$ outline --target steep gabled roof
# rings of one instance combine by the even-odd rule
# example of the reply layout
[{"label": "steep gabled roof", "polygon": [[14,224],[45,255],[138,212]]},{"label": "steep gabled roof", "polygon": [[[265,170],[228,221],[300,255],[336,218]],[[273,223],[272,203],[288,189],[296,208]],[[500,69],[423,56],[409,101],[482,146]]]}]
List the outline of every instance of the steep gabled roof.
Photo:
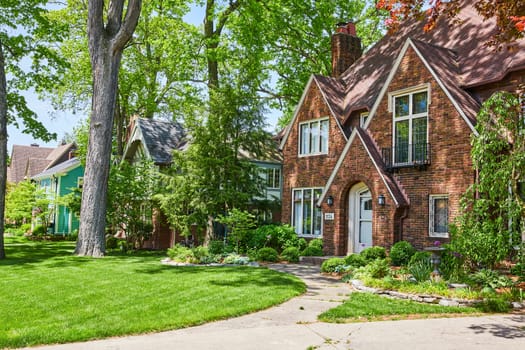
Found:
[{"label": "steep gabled roof", "polygon": [[365,108],[371,109],[376,101],[404,45],[410,39],[429,63],[434,67],[438,78],[442,80],[455,98],[459,108],[463,110],[468,119],[472,120],[479,107],[476,102],[464,89],[502,79],[508,72],[525,68],[525,40],[518,40],[513,51],[503,49],[499,51],[485,45],[495,31],[496,27],[495,20],[484,20],[472,6],[467,4],[463,6],[458,18],[463,21],[459,24],[451,24],[451,19],[441,18],[435,28],[428,33],[423,30],[424,23],[412,19],[404,22],[396,33],[385,36],[341,75],[339,84],[331,87],[337,90],[344,85],[344,90],[327,94],[328,99],[335,98],[327,103],[334,105],[339,103],[341,94],[345,95],[343,104],[334,109],[343,111],[343,122],[352,111]]},{"label": "steep gabled roof", "polygon": [[359,127],[353,129],[348,142],[342,152],[329,178],[317,203],[319,206],[323,203],[324,199],[337,175],[352,145],[356,142],[361,142],[380,177],[387,189],[392,199],[397,207],[405,207],[409,204],[409,200],[401,186],[392,175],[386,171],[386,167],[376,144],[373,139],[367,131]]},{"label": "steep gabled roof", "polygon": [[68,160],[52,167],[47,169],[44,171],[32,177],[32,179],[39,180],[37,179],[42,179],[50,177],[53,175],[62,174],[66,172],[79,166],[80,166],[80,162],[78,158],[72,158]]},{"label": "steep gabled roof", "polygon": [[27,146],[23,145],[13,145],[10,165],[8,169],[8,181],[10,182],[17,183],[38,173],[45,169],[45,168],[49,162],[46,158],[51,154],[54,148],[40,147],[36,145]]},{"label": "steep gabled roof", "polygon": [[129,159],[136,148],[137,142],[141,142],[149,158],[156,164],[167,164],[171,163],[173,150],[183,150],[187,143],[187,135],[182,125],[176,122],[165,120],[140,118],[136,118],[134,128],[131,133],[131,137],[124,153],[124,158]]},{"label": "steep gabled roof", "polygon": [[304,90],[300,101],[296,107],[294,114],[291,121],[286,129],[279,148],[282,150],[287,140],[292,129],[292,126],[298,117],[299,111],[313,83],[318,87],[325,102],[330,110],[333,117],[345,140],[349,139],[345,133],[341,122],[342,112],[341,105],[344,95],[344,87],[340,81],[336,79],[319,75],[311,75],[311,76]]}]

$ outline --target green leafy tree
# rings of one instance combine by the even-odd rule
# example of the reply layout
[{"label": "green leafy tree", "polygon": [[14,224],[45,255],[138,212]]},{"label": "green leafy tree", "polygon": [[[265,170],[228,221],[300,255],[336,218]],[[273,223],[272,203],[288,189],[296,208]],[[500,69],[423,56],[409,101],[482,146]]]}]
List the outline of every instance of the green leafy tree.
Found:
[{"label": "green leafy tree", "polygon": [[44,189],[38,189],[36,184],[30,181],[22,181],[11,188],[6,197],[5,218],[18,224],[28,223],[32,221],[32,219],[37,219],[41,225],[47,228],[52,218],[54,211],[52,210],[53,204],[56,199],[51,197]]},{"label": "green leafy tree", "polygon": [[[228,233],[227,238],[228,236],[229,241],[235,245],[235,251],[238,253],[246,249],[246,243],[249,236],[252,233],[256,226],[256,221],[255,216],[246,211],[242,211],[236,208],[234,208],[225,215],[219,215],[217,219],[218,222],[226,226]],[[241,243],[245,244],[241,248]]]},{"label": "green leafy tree", "polygon": [[[47,16],[48,12],[45,8],[47,1],[43,0],[29,0],[25,1],[11,0],[5,0],[0,3],[0,259],[5,258],[3,235],[4,231],[4,218],[7,160],[7,126],[8,122],[17,126],[20,119],[24,127],[23,132],[30,134],[34,137],[47,141],[56,138],[56,135],[48,133],[42,123],[38,121],[35,113],[28,108],[21,91],[34,88],[38,93],[50,87],[57,81],[56,72],[64,67],[65,63],[57,54],[54,49],[55,43],[61,40],[65,28],[56,24]],[[28,70],[24,70],[21,62],[27,58],[31,64]]]},{"label": "green leafy tree", "polygon": [[478,116],[476,129],[480,135],[472,139],[472,157],[474,166],[478,173],[478,181],[467,191],[462,200],[462,214],[457,221],[457,231],[452,240],[452,248],[463,255],[473,267],[482,266],[490,268],[507,256],[511,248],[520,241],[521,225],[525,216],[525,206],[518,192],[518,183],[525,178],[525,125],[519,101],[515,95],[504,92],[495,94],[484,103]]},{"label": "green leafy tree", "polygon": [[124,233],[127,241],[134,247],[142,247],[143,242],[151,235],[153,228],[151,224],[153,204],[151,200],[154,194],[156,174],[156,169],[152,163],[146,161],[142,161],[134,164],[123,162],[111,168],[108,190],[108,197],[107,220],[111,233],[120,232]]}]

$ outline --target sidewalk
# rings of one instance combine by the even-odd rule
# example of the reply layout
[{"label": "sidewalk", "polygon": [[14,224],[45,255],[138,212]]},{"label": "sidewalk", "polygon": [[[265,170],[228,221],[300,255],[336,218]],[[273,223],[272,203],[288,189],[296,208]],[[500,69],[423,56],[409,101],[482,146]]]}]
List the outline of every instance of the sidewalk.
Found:
[{"label": "sidewalk", "polygon": [[304,280],[308,288],[305,294],[270,309],[236,318],[210,323],[195,327],[158,333],[107,339],[88,342],[39,347],[35,349],[64,350],[129,350],[149,349],[156,350],[175,349],[202,350],[239,349],[254,350],[277,349],[281,350],[332,349],[372,350],[377,349],[401,350],[452,349],[468,350],[473,349],[490,349],[521,350],[525,349],[525,315],[514,315],[397,321],[339,324],[322,323],[317,321],[318,314],[337,305],[346,299],[351,290],[349,286],[331,278],[320,275],[319,267],[300,265],[284,265],[276,264],[269,267],[280,271],[292,273]]}]

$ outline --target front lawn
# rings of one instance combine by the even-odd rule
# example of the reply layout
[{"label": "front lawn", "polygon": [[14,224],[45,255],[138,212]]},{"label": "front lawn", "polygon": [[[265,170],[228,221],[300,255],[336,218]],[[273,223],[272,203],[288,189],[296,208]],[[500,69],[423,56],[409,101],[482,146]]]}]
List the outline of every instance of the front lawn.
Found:
[{"label": "front lawn", "polygon": [[165,252],[144,252],[131,255],[112,254],[101,259],[71,256],[75,244],[71,242],[31,242],[21,238],[6,238],[6,251],[8,259],[0,261],[0,348],[80,341],[91,339],[180,328],[240,315],[269,307],[305,292],[305,285],[296,277],[264,268],[242,267],[176,267],[161,265],[160,260],[165,256]]},{"label": "front lawn", "polygon": [[339,306],[329,310],[318,316],[319,320],[326,322],[339,323],[369,321],[391,319],[404,319],[411,318],[432,317],[457,316],[457,314],[473,314],[480,313],[478,309],[467,307],[453,307],[425,304],[407,300],[391,299],[373,294],[369,293],[360,293],[356,292],[351,294],[349,299]]}]

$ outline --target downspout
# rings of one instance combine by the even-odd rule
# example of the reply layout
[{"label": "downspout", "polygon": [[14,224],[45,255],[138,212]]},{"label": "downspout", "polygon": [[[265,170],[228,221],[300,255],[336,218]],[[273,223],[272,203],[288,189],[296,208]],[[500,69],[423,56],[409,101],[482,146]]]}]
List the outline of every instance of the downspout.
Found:
[{"label": "downspout", "polygon": [[408,208],[406,205],[403,210],[403,214],[400,218],[399,228],[399,241],[402,241],[403,239],[403,223],[406,218],[407,218],[408,214]]}]

